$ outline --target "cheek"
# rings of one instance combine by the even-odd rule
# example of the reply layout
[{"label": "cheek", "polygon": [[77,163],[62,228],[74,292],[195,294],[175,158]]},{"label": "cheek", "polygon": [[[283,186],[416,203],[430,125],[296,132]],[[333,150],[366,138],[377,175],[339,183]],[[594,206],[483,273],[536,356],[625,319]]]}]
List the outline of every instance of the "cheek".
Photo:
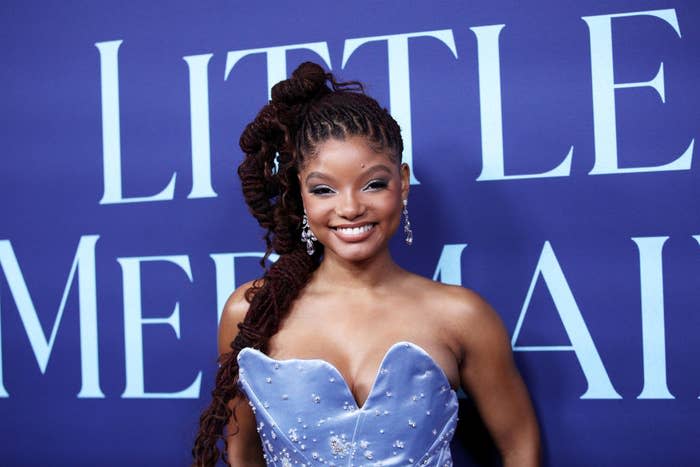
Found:
[{"label": "cheek", "polygon": [[400,197],[393,194],[378,202],[374,205],[374,209],[381,212],[384,217],[395,218],[400,218],[402,206]]},{"label": "cheek", "polygon": [[328,203],[321,199],[310,196],[306,197],[302,196],[302,199],[306,213],[308,218],[311,223],[324,222],[327,216],[329,209]]},{"label": "cheek", "polygon": [[318,203],[318,199],[306,192],[302,191],[301,196],[303,206],[307,213],[309,213],[315,209]]}]

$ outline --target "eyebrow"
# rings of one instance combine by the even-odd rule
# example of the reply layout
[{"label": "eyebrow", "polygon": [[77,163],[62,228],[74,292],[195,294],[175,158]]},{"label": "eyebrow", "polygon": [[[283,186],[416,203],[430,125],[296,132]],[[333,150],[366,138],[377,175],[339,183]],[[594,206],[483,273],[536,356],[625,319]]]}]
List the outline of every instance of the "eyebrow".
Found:
[{"label": "eyebrow", "polygon": [[[375,173],[384,171],[390,173],[392,172],[390,168],[383,164],[377,164],[365,170],[363,173],[364,177]],[[315,171],[309,173],[305,179],[305,183],[308,183],[309,179],[314,178],[318,178],[327,180],[331,180],[332,177],[321,172]]]}]

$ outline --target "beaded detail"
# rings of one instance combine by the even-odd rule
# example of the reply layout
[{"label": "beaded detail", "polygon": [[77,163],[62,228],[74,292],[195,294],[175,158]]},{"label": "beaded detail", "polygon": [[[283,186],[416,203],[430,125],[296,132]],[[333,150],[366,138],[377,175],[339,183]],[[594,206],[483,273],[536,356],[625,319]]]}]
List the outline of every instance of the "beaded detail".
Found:
[{"label": "beaded detail", "polygon": [[389,348],[379,367],[367,400],[360,406],[339,371],[332,364],[320,359],[302,359],[274,360],[256,349],[243,348],[238,355],[239,371],[239,385],[247,397],[255,415],[267,465],[272,466],[381,466],[385,467],[410,465],[443,467],[452,465],[449,446],[456,427],[458,406],[456,393],[451,388],[443,371],[424,349],[410,342],[398,342]]}]

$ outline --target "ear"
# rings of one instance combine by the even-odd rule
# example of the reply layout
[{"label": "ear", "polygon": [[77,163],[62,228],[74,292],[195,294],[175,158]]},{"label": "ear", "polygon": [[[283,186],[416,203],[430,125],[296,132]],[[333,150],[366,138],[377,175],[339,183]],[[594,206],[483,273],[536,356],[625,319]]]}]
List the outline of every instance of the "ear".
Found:
[{"label": "ear", "polygon": [[407,199],[408,197],[410,186],[410,169],[407,163],[403,162],[400,167],[401,189],[401,196],[402,200]]}]

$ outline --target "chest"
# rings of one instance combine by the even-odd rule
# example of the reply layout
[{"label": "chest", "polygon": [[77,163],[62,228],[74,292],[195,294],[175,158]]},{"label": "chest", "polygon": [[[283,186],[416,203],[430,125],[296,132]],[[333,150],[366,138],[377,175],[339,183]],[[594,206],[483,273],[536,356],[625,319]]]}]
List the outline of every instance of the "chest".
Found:
[{"label": "chest", "polygon": [[284,321],[278,332],[269,342],[268,355],[276,359],[320,359],[331,365],[340,375],[359,406],[368,398],[390,348],[399,341],[411,342],[419,346],[445,375],[452,388],[460,387],[458,361],[437,320],[431,318],[427,311],[415,310],[406,311],[386,309],[326,310],[310,307],[303,309],[294,309]]}]

